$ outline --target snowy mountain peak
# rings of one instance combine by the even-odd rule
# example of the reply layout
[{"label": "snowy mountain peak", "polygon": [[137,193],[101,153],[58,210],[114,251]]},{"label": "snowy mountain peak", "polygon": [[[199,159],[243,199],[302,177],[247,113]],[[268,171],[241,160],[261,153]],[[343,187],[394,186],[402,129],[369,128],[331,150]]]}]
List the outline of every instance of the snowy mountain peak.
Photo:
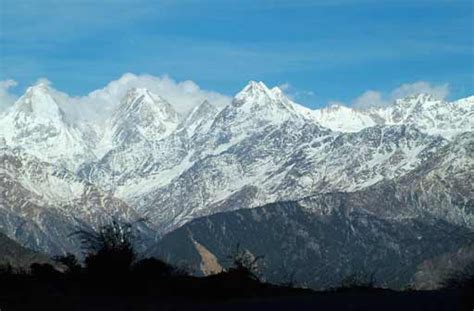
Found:
[{"label": "snowy mountain peak", "polygon": [[265,101],[275,99],[275,94],[262,82],[250,81],[234,98],[234,103],[238,104],[245,101]]},{"label": "snowy mountain peak", "polygon": [[89,160],[94,157],[92,153],[88,148],[88,143],[83,138],[83,134],[71,123],[67,121],[64,113],[59,106],[61,98],[51,89],[44,83],[39,83],[27,89],[26,93],[21,97],[17,101],[9,112],[0,119],[0,135],[5,141],[8,146],[14,148],[18,147],[46,162],[54,163],[64,168],[74,170],[84,161]]},{"label": "snowy mountain peak", "polygon": [[175,122],[180,118],[177,113],[173,108],[166,100],[145,88],[131,88],[126,94],[122,100],[115,117],[121,118],[125,118],[129,117],[133,114],[141,119],[154,117],[160,120],[167,120]]},{"label": "snowy mountain peak", "polygon": [[15,119],[22,118],[30,118],[41,119],[56,123],[60,123],[64,122],[64,114],[60,108],[56,100],[53,96],[49,87],[44,83],[39,83],[27,89],[26,93],[14,104],[12,112],[15,116]]},{"label": "snowy mountain peak", "polygon": [[144,140],[157,140],[172,133],[176,128],[179,122],[179,116],[173,108],[166,100],[144,88],[133,88],[128,91],[112,118],[112,141],[116,144],[136,142]]},{"label": "snowy mountain peak", "polygon": [[424,93],[420,93],[418,94],[410,95],[400,99],[397,99],[392,106],[396,107],[400,107],[404,109],[409,109],[410,107],[419,106],[417,107],[431,106],[435,104],[437,105],[445,103],[441,100],[436,98],[430,94]]},{"label": "snowy mountain peak", "polygon": [[272,88],[271,87],[270,91],[275,98],[280,99],[287,99],[287,97],[285,93],[278,87],[276,86]]},{"label": "snowy mountain peak", "polygon": [[180,125],[178,129],[185,129],[189,135],[193,134],[199,129],[204,130],[209,128],[215,117],[220,110],[206,100],[204,100],[201,104],[194,108],[191,112],[183,121]]},{"label": "snowy mountain peak", "polygon": [[351,111],[355,110],[355,109],[345,106],[341,104],[335,103],[334,103],[330,105],[326,108],[323,108],[323,110],[330,111]]},{"label": "snowy mountain peak", "polygon": [[323,126],[331,129],[336,131],[347,132],[357,132],[365,128],[373,126],[377,124],[373,118],[368,114],[364,112],[348,107],[338,104],[333,104],[331,106],[313,111],[313,115],[317,122],[318,122]]},{"label": "snowy mountain peak", "polygon": [[50,90],[50,89],[47,83],[43,82],[39,82],[34,85],[29,87],[26,92],[26,93],[38,91],[44,91],[49,92]]},{"label": "snowy mountain peak", "polygon": [[406,100],[413,100],[419,102],[430,101],[437,100],[432,94],[426,93],[418,93],[410,95],[409,95],[404,98]]},{"label": "snowy mountain peak", "polygon": [[235,107],[248,106],[243,110],[250,110],[254,112],[262,110],[275,110],[273,111],[282,110],[295,112],[295,103],[291,102],[281,89],[277,87],[270,89],[262,82],[251,81],[234,97],[233,104]]},{"label": "snowy mountain peak", "polygon": [[269,91],[269,89],[265,84],[265,83],[261,81],[256,81],[252,80],[248,82],[248,84],[244,87],[243,91],[254,91],[258,90],[263,91]]},{"label": "snowy mountain peak", "polygon": [[193,111],[206,110],[217,110],[214,106],[210,104],[208,100],[204,100],[201,104],[196,107]]},{"label": "snowy mountain peak", "polygon": [[214,106],[210,104],[207,100],[204,100],[201,104],[194,108],[191,112],[187,117],[183,123],[183,125],[190,125],[194,123],[198,120],[204,119],[207,118],[209,119],[218,112],[218,109]]},{"label": "snowy mountain peak", "polygon": [[269,98],[273,100],[288,100],[287,96],[284,93],[280,88],[276,86],[270,89],[269,87],[262,82],[250,81],[235,97],[236,100],[247,100],[250,98]]},{"label": "snowy mountain peak", "polygon": [[134,105],[139,105],[143,103],[148,103],[153,104],[154,102],[161,101],[165,101],[162,98],[155,94],[154,94],[147,89],[145,88],[130,88],[122,100],[122,103],[126,105],[125,106],[129,105],[133,106]]},{"label": "snowy mountain peak", "polygon": [[347,132],[357,132],[365,128],[381,124],[384,125],[411,125],[416,127],[426,133],[434,135],[440,135],[446,138],[450,138],[462,132],[473,130],[472,121],[472,116],[474,116],[474,101],[468,98],[459,100],[455,102],[447,102],[426,93],[419,93],[396,100],[393,104],[387,106],[360,110],[349,107],[337,105],[313,111],[312,114],[315,120],[324,126],[336,131]]}]

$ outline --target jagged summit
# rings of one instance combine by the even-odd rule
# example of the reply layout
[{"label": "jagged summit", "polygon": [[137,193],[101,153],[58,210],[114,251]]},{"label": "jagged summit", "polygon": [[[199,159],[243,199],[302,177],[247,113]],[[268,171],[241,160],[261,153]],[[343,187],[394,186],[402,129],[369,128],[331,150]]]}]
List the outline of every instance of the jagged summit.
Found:
[{"label": "jagged summit", "polygon": [[188,133],[192,135],[196,130],[205,126],[209,127],[215,116],[219,111],[214,105],[210,104],[208,100],[204,100],[203,102],[193,109],[180,125],[178,129],[185,129]]},{"label": "jagged summit", "polygon": [[226,106],[217,116],[212,128],[216,130],[232,133],[230,136],[238,137],[239,136],[243,137],[246,132],[253,128],[253,129],[267,125],[271,125],[278,126],[285,122],[291,120],[297,128],[308,120],[308,114],[305,108],[300,106],[293,102],[278,88],[269,89],[263,82],[250,81],[234,98],[231,105]]},{"label": "jagged summit", "polygon": [[242,91],[244,92],[259,91],[257,90],[263,91],[267,91],[269,90],[265,83],[261,81],[250,80],[245,87],[244,87]]},{"label": "jagged summit", "polygon": [[132,88],[126,94],[114,114],[111,121],[112,141],[116,144],[135,142],[143,140],[155,140],[170,134],[175,130],[180,120],[180,116],[166,100],[159,96],[144,88]]},{"label": "jagged summit", "polygon": [[171,105],[163,98],[145,88],[131,88],[126,94],[121,101],[121,103],[116,110],[113,117],[116,121],[120,121],[119,119],[135,118],[140,124],[144,122],[152,124],[154,121],[161,122],[177,122],[180,117]]},{"label": "jagged summit", "polygon": [[[10,198],[13,184],[19,185],[16,198],[25,197],[25,201],[13,201],[5,209],[19,219],[24,219],[21,208],[30,204],[36,212],[36,202],[50,201],[61,188],[61,201],[73,196],[76,201],[66,206],[82,206],[83,180],[102,189],[112,189],[114,194],[142,215],[147,215],[160,233],[169,231],[197,217],[238,208],[249,208],[275,201],[298,199],[316,193],[361,190],[382,181],[406,175],[421,167],[453,137],[472,130],[472,100],[460,101],[457,105],[419,96],[412,99],[417,104],[360,110],[342,106],[311,110],[295,103],[278,87],[269,88],[262,82],[251,81],[234,99],[233,103],[221,107],[204,100],[183,119],[175,110],[171,102],[145,88],[116,89],[114,103],[109,106],[114,114],[102,122],[94,121],[97,130],[88,131],[58,117],[66,103],[60,93],[44,85],[37,85],[29,89],[12,110],[23,117],[15,119],[13,111],[0,118],[0,150],[11,148],[38,159],[25,162],[24,167],[36,171],[38,166],[49,165],[36,178],[28,170],[23,174],[9,173],[12,177],[10,184],[0,182],[0,201]],[[0,162],[0,171],[10,172],[18,154],[11,153],[9,162]],[[102,202],[99,198],[94,214],[86,214],[87,223],[97,223]],[[69,209],[63,209],[57,215],[67,224],[70,220]],[[446,163],[460,154],[465,151],[450,148]],[[468,217],[461,210],[451,217],[457,221]],[[456,165],[461,173],[467,172],[467,160]],[[64,228],[53,227],[61,237],[68,234]],[[14,230],[19,222],[9,222],[9,229]],[[446,164],[446,176],[454,176]],[[23,192],[20,187],[31,189],[33,194]],[[43,177],[54,167],[54,175]],[[66,181],[63,167],[70,171]],[[47,240],[61,240],[52,234]],[[77,182],[68,181],[77,177]]]},{"label": "jagged summit", "polygon": [[402,125],[402,124],[414,126],[426,133],[440,135],[446,138],[452,137],[461,132],[473,130],[473,122],[469,120],[473,114],[474,110],[473,102],[465,99],[452,103],[441,100],[432,95],[425,93],[419,93],[395,100],[392,104],[386,106],[361,109],[343,106],[333,106],[313,111],[314,119],[324,126],[336,131],[347,132],[357,132],[365,128],[381,124],[386,125]]},{"label": "jagged summit", "polygon": [[131,88],[124,96],[118,109],[117,108],[118,113],[135,111],[136,113],[142,109],[150,109],[156,112],[160,111],[162,115],[165,119],[170,117],[172,118],[177,117],[177,114],[169,103],[164,99],[158,95],[153,93],[145,88]]},{"label": "jagged summit", "polygon": [[421,111],[419,110],[429,109],[434,106],[438,106],[441,108],[450,104],[427,93],[419,93],[417,94],[410,95],[403,98],[397,99],[390,105],[386,107],[386,110],[393,109],[403,109],[407,111],[411,111],[415,109]]},{"label": "jagged summit", "polygon": [[323,126],[335,131],[348,132],[357,132],[368,127],[374,126],[378,123],[369,114],[363,111],[342,105],[338,104],[334,104],[330,106],[322,109],[313,111],[313,115],[317,122],[318,122]]},{"label": "jagged summit", "polygon": [[200,113],[198,112],[211,110],[214,111],[218,109],[215,106],[211,105],[209,101],[208,100],[204,100],[204,101],[192,110],[191,114],[198,114]]},{"label": "jagged summit", "polygon": [[[283,119],[278,116],[279,113],[285,119],[284,115],[291,114],[299,114],[299,112],[304,119],[304,113],[300,113],[307,108],[305,108],[293,102],[285,95],[281,89],[277,87],[269,88],[262,82],[251,81],[234,97],[233,106],[238,107],[241,112],[260,114],[267,114],[267,116],[276,119]],[[261,117],[266,117],[262,115]]]},{"label": "jagged summit", "polygon": [[250,81],[234,98],[234,102],[238,102],[245,101],[250,99],[264,101],[269,99],[272,100],[283,100],[287,98],[283,91],[278,87],[269,88],[262,82]]},{"label": "jagged summit", "polygon": [[75,170],[82,162],[93,158],[93,153],[90,149],[89,142],[84,139],[84,134],[72,124],[66,120],[64,112],[61,110],[59,100],[55,95],[53,90],[45,83],[40,83],[28,88],[25,94],[19,98],[10,111],[0,118],[0,138],[3,138],[9,147],[20,148],[42,160],[54,163],[71,170]]},{"label": "jagged summit", "polygon": [[404,97],[405,98],[398,99],[394,102],[402,101],[423,102],[431,101],[440,100],[433,95],[428,93],[421,92],[421,93],[412,94]]},{"label": "jagged summit", "polygon": [[238,103],[249,99],[260,99],[271,96],[271,93],[267,86],[262,82],[250,81],[240,92],[236,94],[234,98],[234,102]]},{"label": "jagged summit", "polygon": [[52,122],[59,123],[64,122],[64,112],[61,110],[57,101],[52,94],[51,90],[47,84],[43,83],[39,83],[28,88],[24,95],[17,100],[13,107],[12,112],[15,116],[16,119],[23,118],[38,118]]}]

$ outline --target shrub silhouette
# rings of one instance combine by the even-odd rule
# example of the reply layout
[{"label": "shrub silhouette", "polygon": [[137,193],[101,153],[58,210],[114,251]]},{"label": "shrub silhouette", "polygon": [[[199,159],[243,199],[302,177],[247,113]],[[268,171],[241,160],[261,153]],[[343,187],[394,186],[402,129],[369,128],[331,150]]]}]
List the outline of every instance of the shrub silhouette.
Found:
[{"label": "shrub silhouette", "polygon": [[82,268],[76,256],[70,253],[65,254],[67,255],[61,256],[57,256],[53,258],[55,262],[59,264],[60,266],[65,267],[65,271],[63,272],[70,274],[79,274],[82,270]]},{"label": "shrub silhouette", "polygon": [[[259,261],[264,256],[255,256],[247,250],[241,250],[238,244],[234,254],[227,257],[231,259],[230,267],[220,274],[203,277],[184,275],[182,271],[169,264],[154,258],[138,259],[133,247],[134,237],[130,225],[114,221],[109,225],[102,226],[97,232],[80,232],[85,252],[85,268],[81,267],[76,257],[70,254],[55,258],[56,262],[66,268],[59,271],[49,264],[33,264],[29,273],[20,273],[8,266],[0,267],[0,304],[6,304],[5,310],[53,310],[126,310],[193,309],[197,306],[201,309],[217,310],[228,309],[231,300],[243,303],[239,309],[277,309],[281,306],[285,309],[325,309],[360,310],[380,310],[384,299],[390,299],[390,310],[407,309],[403,298],[408,298],[410,305],[419,302],[433,306],[428,310],[440,310],[438,302],[432,299],[432,293],[412,292],[394,293],[387,290],[370,289],[362,291],[356,289],[362,287],[372,287],[374,283],[373,275],[361,274],[352,275],[344,280],[343,287],[357,290],[353,291],[347,290],[315,293],[309,290],[261,282],[258,277],[259,269]],[[464,287],[469,283],[472,292],[473,264],[463,272],[462,277],[451,283],[451,287]],[[441,298],[449,308],[440,308],[444,310],[451,310],[458,297],[448,292],[440,292]],[[278,300],[285,295],[289,300]],[[470,306],[467,297],[465,306]],[[342,301],[348,299],[347,305]]]},{"label": "shrub silhouette", "polygon": [[263,256],[255,256],[251,254],[248,250],[241,250],[240,245],[241,244],[237,244],[236,249],[233,255],[227,257],[231,260],[231,267],[227,268],[227,273],[236,275],[241,277],[255,280],[259,280],[258,273],[259,275],[259,267],[258,262],[265,257]]},{"label": "shrub silhouette", "polygon": [[80,236],[83,249],[85,250],[85,267],[87,272],[92,275],[109,277],[113,277],[119,275],[124,275],[130,272],[131,267],[136,258],[136,254],[133,248],[133,243],[134,236],[132,230],[132,225],[128,223],[123,223],[113,220],[110,224],[102,226],[96,231],[80,231],[76,233]]}]

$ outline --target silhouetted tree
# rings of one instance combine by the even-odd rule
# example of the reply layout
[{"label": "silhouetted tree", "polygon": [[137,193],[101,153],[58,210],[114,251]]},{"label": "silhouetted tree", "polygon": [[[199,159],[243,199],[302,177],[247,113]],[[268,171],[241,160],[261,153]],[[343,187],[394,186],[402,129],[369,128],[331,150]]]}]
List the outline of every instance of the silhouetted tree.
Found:
[{"label": "silhouetted tree", "polygon": [[243,277],[249,278],[251,279],[258,280],[259,267],[258,262],[265,257],[260,255],[259,256],[255,256],[251,254],[248,250],[241,250],[239,242],[236,246],[235,253],[227,257],[231,260],[231,266],[228,270],[229,273],[237,274]]},{"label": "silhouetted tree", "polygon": [[81,272],[82,268],[78,260],[74,254],[68,253],[66,255],[62,256],[57,256],[53,258],[55,262],[67,268],[65,272],[71,274],[78,274]]},{"label": "silhouetted tree", "polygon": [[85,252],[85,263],[86,271],[93,275],[104,275],[110,278],[119,275],[124,275],[129,272],[132,264],[136,258],[136,254],[132,244],[134,237],[131,224],[127,223],[122,223],[114,219],[110,224],[102,226],[96,231],[78,231],[77,233],[80,237],[83,248]]}]

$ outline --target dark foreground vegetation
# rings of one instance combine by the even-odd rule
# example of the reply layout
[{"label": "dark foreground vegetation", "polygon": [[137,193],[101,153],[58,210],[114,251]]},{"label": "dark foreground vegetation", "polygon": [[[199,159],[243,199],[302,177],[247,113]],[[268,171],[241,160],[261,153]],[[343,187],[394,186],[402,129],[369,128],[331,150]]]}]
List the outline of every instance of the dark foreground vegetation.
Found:
[{"label": "dark foreground vegetation", "polygon": [[133,237],[130,226],[115,223],[104,227],[97,233],[89,232],[79,232],[87,250],[82,266],[72,254],[55,258],[56,264],[33,264],[28,271],[15,269],[5,266],[0,269],[0,311],[19,310],[261,310],[421,310],[473,310],[474,278],[474,265],[469,266],[465,273],[455,275],[446,284],[444,289],[436,291],[395,291],[373,287],[370,282],[362,282],[357,279],[349,279],[339,288],[322,292],[316,292],[308,289],[294,288],[291,284],[279,285],[268,284],[259,280],[256,271],[258,258],[250,258],[243,252],[233,255],[231,266],[221,273],[206,277],[194,277],[185,271],[154,258],[138,259],[132,245]]}]

